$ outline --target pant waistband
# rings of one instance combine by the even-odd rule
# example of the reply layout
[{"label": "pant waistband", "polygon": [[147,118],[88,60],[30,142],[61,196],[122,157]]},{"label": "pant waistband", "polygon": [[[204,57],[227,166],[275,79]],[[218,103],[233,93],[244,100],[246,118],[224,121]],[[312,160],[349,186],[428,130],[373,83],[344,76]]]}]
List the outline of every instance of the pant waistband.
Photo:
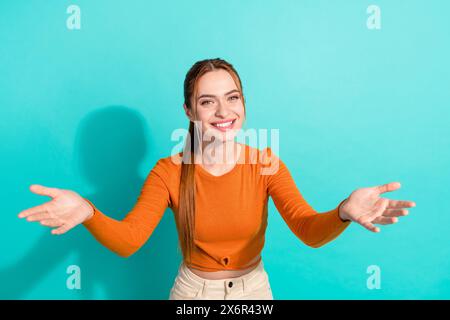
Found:
[{"label": "pant waistband", "polygon": [[180,267],[179,270],[180,273],[191,281],[199,285],[207,285],[208,287],[212,287],[223,288],[224,284],[231,282],[238,284],[246,282],[250,282],[255,276],[264,270],[264,265],[262,259],[261,259],[258,265],[252,270],[248,273],[238,277],[227,278],[221,279],[208,279],[201,277],[190,270],[183,262]]}]

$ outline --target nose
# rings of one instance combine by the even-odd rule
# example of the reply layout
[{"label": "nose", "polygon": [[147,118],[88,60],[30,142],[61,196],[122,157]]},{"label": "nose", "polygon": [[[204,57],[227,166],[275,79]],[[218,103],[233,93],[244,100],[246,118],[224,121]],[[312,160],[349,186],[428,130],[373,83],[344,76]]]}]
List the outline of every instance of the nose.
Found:
[{"label": "nose", "polygon": [[217,105],[216,116],[220,116],[225,118],[228,114],[228,111],[225,103],[219,102]]}]

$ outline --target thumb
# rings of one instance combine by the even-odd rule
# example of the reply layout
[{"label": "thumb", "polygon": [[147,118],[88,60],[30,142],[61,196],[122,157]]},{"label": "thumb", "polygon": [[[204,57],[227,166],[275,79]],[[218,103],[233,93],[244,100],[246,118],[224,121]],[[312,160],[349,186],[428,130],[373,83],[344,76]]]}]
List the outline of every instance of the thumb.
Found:
[{"label": "thumb", "polygon": [[401,186],[400,182],[392,182],[390,183],[384,184],[376,187],[378,192],[381,194],[382,193],[390,192],[396,190],[400,188]]},{"label": "thumb", "polygon": [[48,196],[53,198],[59,195],[61,190],[60,189],[47,187],[38,184],[34,184],[30,186],[30,191],[31,191],[36,194]]}]

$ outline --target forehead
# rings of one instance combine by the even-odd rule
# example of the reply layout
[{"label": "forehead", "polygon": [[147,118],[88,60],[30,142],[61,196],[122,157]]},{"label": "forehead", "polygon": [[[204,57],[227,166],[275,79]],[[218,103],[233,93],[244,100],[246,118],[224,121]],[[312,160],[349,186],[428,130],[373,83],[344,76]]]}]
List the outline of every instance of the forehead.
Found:
[{"label": "forehead", "polygon": [[222,95],[234,89],[238,89],[231,75],[225,70],[219,69],[220,70],[210,71],[203,75],[198,79],[197,86],[197,96],[204,94]]}]

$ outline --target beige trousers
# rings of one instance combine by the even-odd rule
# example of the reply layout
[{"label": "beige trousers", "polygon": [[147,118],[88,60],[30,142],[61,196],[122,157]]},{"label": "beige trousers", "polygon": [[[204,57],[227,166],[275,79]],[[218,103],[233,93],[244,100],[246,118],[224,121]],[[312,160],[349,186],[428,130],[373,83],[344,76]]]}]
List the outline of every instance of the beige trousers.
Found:
[{"label": "beige trousers", "polygon": [[261,260],[257,267],[248,273],[239,277],[216,280],[206,279],[195,274],[182,262],[178,270],[178,274],[174,282],[174,284],[170,292],[169,300],[227,300],[231,299],[242,300],[274,300],[269,280],[268,275]]}]

